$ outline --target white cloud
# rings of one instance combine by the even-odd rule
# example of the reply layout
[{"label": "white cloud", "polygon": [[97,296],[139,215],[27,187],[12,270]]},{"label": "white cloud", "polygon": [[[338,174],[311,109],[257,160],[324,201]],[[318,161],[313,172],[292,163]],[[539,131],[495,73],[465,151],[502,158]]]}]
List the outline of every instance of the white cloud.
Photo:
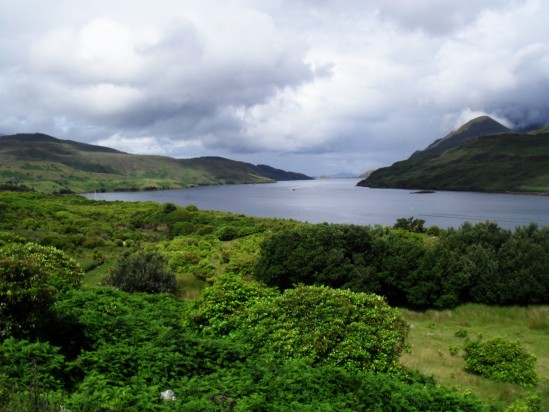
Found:
[{"label": "white cloud", "polygon": [[96,141],[95,144],[112,148],[122,151],[135,154],[149,154],[166,155],[168,152],[165,146],[165,142],[160,142],[155,137],[149,136],[139,136],[129,137],[118,134],[115,134],[105,139]]},{"label": "white cloud", "polygon": [[347,2],[303,0],[234,0],[230,2],[206,0],[199,3],[185,0],[75,2],[60,0],[47,5],[35,0],[1,3],[0,9],[0,133],[36,131],[150,153],[155,152],[178,156],[215,154],[250,160],[253,156],[308,171],[318,168],[317,174],[337,172],[336,168],[356,168],[358,172],[400,160],[478,114],[488,114],[505,123],[520,127],[549,122],[549,4],[542,0],[488,0],[474,3],[449,0],[351,0]]}]

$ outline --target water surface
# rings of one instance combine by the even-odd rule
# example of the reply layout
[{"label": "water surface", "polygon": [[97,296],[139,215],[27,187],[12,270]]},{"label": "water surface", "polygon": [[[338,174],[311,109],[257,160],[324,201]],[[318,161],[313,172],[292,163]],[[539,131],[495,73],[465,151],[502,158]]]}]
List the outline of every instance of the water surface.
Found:
[{"label": "water surface", "polygon": [[410,190],[396,189],[374,189],[355,186],[359,179],[321,179],[309,181],[290,181],[267,184],[207,186],[185,189],[143,192],[123,192],[87,194],[88,198],[100,200],[151,201],[162,203],[170,202],[179,205],[195,204],[200,209],[226,211],[253,216],[287,218],[314,223],[319,222],[393,225],[398,218],[414,216],[425,220],[427,226],[436,225],[443,228],[460,226],[465,220],[474,223],[488,220],[497,222],[501,227],[512,228],[534,222],[542,226],[549,226],[549,196],[521,195],[439,191],[431,194],[417,194]]}]

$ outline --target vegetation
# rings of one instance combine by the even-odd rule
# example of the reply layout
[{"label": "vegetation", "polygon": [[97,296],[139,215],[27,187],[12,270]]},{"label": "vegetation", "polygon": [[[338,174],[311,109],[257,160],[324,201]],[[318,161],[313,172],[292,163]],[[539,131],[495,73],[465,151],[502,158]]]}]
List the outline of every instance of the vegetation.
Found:
[{"label": "vegetation", "polygon": [[177,291],[177,285],[175,273],[168,268],[166,260],[162,255],[152,252],[137,252],[122,256],[111,271],[106,279],[109,284],[121,290],[128,292],[167,293],[171,293],[175,294]]},{"label": "vegetation", "polygon": [[[276,219],[260,219],[169,204],[96,202],[75,195],[59,196],[7,191],[0,193],[0,253],[2,277],[1,325],[12,325],[0,334],[0,411],[122,410],[300,410],[431,410],[496,411],[541,410],[548,407],[549,354],[545,342],[548,325],[547,307],[506,307],[466,304],[453,310],[417,312],[389,307],[411,301],[410,308],[444,308],[465,302],[546,304],[547,270],[542,262],[547,256],[547,229],[531,226],[508,232],[489,222],[447,230],[426,228],[415,219],[402,219],[398,228],[306,224]],[[515,383],[498,382],[466,371],[465,346],[481,331],[489,341],[498,336],[516,342],[539,360],[534,366],[538,380],[526,389]],[[157,273],[172,286],[175,274],[177,295],[150,288]],[[30,314],[9,313],[8,297],[15,296],[14,303],[31,299]],[[108,285],[113,273],[133,285],[130,293]],[[45,290],[43,311],[34,310],[31,292],[40,296]],[[284,282],[273,289],[262,282]],[[273,264],[268,264],[267,254],[272,252]],[[534,296],[537,301],[515,299]],[[508,275],[499,280],[500,269]]]},{"label": "vegetation", "polygon": [[382,188],[396,188],[437,190],[448,190],[549,193],[549,134],[546,127],[527,134],[515,133],[487,117],[481,117],[470,122],[444,138],[436,141],[424,150],[415,152],[410,158],[372,172],[367,178],[358,183],[359,186]]},{"label": "vegetation", "polygon": [[365,180],[358,182],[360,186],[383,188],[394,188],[473,191],[506,192],[549,192],[549,133],[534,135],[510,135],[488,136],[468,142],[457,148],[451,149],[437,156],[418,159],[410,159],[398,162],[389,167],[376,170]]},{"label": "vegetation", "polygon": [[[408,368],[416,369],[424,374],[436,376],[440,383],[455,388],[467,389],[496,404],[507,405],[516,402],[518,408],[520,404],[540,402],[541,406],[536,409],[513,409],[526,411],[530,410],[549,411],[549,351],[547,347],[547,335],[549,331],[549,306],[520,307],[514,306],[503,307],[474,304],[466,304],[452,310],[429,310],[422,312],[402,310],[404,317],[410,323],[409,344],[412,349],[401,356],[400,363]],[[483,342],[501,337],[511,341],[519,341],[524,350],[536,356],[535,372],[539,379],[536,388],[525,388],[516,384],[498,381],[465,370],[464,347],[468,341],[475,341],[480,338]]]},{"label": "vegetation", "polygon": [[454,307],[468,302],[501,305],[549,304],[549,273],[546,262],[549,251],[549,229],[532,225],[511,231],[499,228],[495,223],[463,224],[460,228],[437,232],[439,236],[415,233],[424,231],[421,220],[400,218],[395,227],[408,227],[412,232],[379,227],[322,224],[318,225],[298,225],[280,230],[265,240],[262,246],[255,274],[258,280],[283,290],[298,284],[319,285],[348,289],[358,292],[375,293],[386,297],[391,305],[418,309]]},{"label": "vegetation", "polygon": [[498,381],[515,383],[522,386],[528,387],[535,386],[538,378],[535,372],[535,367],[536,357],[526,351],[518,341],[511,341],[498,336],[485,342],[479,340],[468,342],[464,348],[465,353],[464,357],[467,370]]},{"label": "vegetation", "polygon": [[395,368],[402,351],[406,348],[405,341],[408,330],[408,326],[398,311],[389,307],[382,297],[322,287],[303,286],[287,290],[279,297],[259,300],[244,313],[241,331],[246,340],[251,342],[254,350],[263,351],[290,359],[306,360],[312,364],[325,364],[352,369],[365,370],[377,372],[387,372]]},{"label": "vegetation", "polygon": [[207,157],[191,159],[177,159],[161,156],[133,155],[108,148],[59,139],[41,134],[20,134],[0,137],[0,187],[9,190],[34,190],[46,193],[100,192],[111,191],[146,190],[177,188],[200,185],[238,183],[266,183],[278,180],[300,180],[311,178],[300,173],[288,172],[263,165],[254,165],[217,157]]},{"label": "vegetation", "polygon": [[31,243],[8,243],[0,248],[0,339],[4,336],[24,336],[34,332],[38,329],[45,326],[48,310],[58,296],[79,285],[82,277],[82,273],[77,263],[68,257],[61,251],[51,247],[46,247]]}]

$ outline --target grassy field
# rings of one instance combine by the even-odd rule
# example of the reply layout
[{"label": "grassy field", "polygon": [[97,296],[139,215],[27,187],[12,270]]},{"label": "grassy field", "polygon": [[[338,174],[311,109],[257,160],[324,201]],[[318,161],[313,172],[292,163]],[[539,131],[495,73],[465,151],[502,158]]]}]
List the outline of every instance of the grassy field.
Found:
[{"label": "grassy field", "polygon": [[[404,315],[411,325],[410,337],[411,351],[401,357],[401,363],[406,366],[417,369],[423,373],[435,376],[440,383],[477,394],[491,404],[495,403],[508,404],[526,392],[539,392],[542,398],[543,410],[549,411],[549,306],[531,307],[493,307],[469,304],[451,310],[437,311],[431,310],[421,313],[403,310]],[[480,333],[484,340],[499,336],[520,341],[526,349],[537,357],[537,374],[540,379],[537,388],[525,389],[516,385],[496,382],[468,373],[464,370],[463,347],[466,339],[477,339]]]}]

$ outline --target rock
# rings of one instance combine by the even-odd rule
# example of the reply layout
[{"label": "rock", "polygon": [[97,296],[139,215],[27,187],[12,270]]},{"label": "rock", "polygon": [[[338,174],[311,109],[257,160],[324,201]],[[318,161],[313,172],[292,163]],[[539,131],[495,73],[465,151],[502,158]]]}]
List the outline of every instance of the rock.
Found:
[{"label": "rock", "polygon": [[162,400],[167,401],[165,400],[169,400],[173,401],[176,400],[176,396],[174,392],[170,389],[169,389],[160,393],[160,396]]}]

